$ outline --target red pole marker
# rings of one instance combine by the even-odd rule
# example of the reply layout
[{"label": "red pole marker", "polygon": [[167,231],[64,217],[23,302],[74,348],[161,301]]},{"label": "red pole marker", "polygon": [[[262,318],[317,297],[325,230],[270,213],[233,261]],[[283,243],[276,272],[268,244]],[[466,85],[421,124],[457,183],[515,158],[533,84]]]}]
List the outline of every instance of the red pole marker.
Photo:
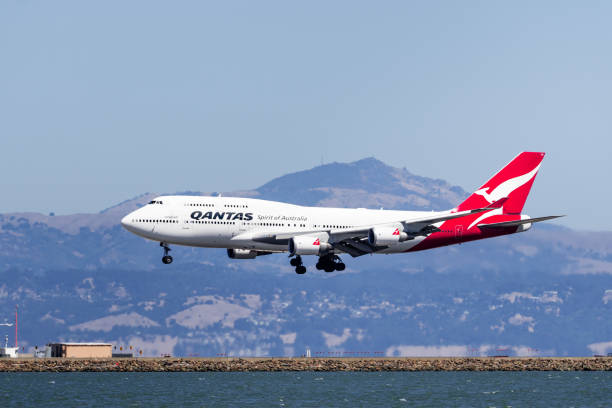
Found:
[{"label": "red pole marker", "polygon": [[16,305],[15,308],[15,346],[18,350],[18,305]]}]

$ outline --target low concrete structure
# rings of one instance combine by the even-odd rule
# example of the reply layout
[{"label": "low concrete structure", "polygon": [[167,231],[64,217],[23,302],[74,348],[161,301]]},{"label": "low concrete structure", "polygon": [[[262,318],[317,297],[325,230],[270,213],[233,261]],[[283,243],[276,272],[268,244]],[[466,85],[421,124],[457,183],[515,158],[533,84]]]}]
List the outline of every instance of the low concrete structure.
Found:
[{"label": "low concrete structure", "polygon": [[0,358],[17,358],[19,355],[18,351],[18,347],[9,347],[8,344],[8,334],[5,338],[5,343],[4,347],[0,347]]},{"label": "low concrete structure", "polygon": [[18,356],[18,348],[16,347],[0,347],[0,358],[17,358]]},{"label": "low concrete structure", "polygon": [[112,345],[108,343],[54,343],[47,346],[51,348],[51,357],[76,358],[112,358]]}]

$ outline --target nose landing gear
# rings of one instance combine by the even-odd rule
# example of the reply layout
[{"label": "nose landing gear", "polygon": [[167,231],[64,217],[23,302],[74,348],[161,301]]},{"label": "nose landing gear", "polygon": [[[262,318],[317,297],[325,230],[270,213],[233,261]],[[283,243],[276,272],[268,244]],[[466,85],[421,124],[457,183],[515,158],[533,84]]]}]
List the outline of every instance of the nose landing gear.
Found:
[{"label": "nose landing gear", "polygon": [[316,265],[317,270],[325,270],[325,272],[342,271],[345,269],[345,265],[337,255],[327,255],[319,258],[319,260]]},{"label": "nose landing gear", "polygon": [[171,264],[173,260],[172,256],[169,255],[169,251],[171,251],[170,247],[166,243],[162,242],[160,242],[160,246],[164,248],[164,255],[162,258],[162,262],[165,264]]},{"label": "nose landing gear", "polygon": [[303,274],[306,272],[306,268],[303,265],[302,261],[301,256],[297,255],[297,256],[293,258],[290,260],[290,264],[295,267],[295,272],[298,274]]}]

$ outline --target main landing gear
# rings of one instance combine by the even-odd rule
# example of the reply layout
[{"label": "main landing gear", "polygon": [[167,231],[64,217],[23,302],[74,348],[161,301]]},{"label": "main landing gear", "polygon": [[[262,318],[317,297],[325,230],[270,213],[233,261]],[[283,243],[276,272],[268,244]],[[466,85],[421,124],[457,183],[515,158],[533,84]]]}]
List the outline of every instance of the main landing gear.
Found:
[{"label": "main landing gear", "polygon": [[[325,272],[341,271],[345,270],[345,265],[337,255],[326,255],[320,257],[318,263],[317,261],[316,268],[319,270],[325,270]],[[290,259],[290,264],[295,267],[296,274],[304,274],[306,271],[305,265],[304,267],[301,256],[298,255]]]},{"label": "main landing gear", "polygon": [[290,264],[295,267],[295,272],[298,274],[303,274],[306,272],[306,268],[303,265],[301,256],[297,255],[297,256],[293,258],[290,260]]},{"label": "main landing gear", "polygon": [[164,255],[162,258],[162,262],[165,264],[171,264],[173,260],[172,256],[169,255],[169,251],[171,251],[170,247],[166,243],[162,242],[160,242],[160,246],[164,248]]},{"label": "main landing gear", "polygon": [[319,270],[325,270],[325,272],[342,271],[345,269],[345,265],[337,255],[327,255],[325,256],[321,256],[315,267]]}]

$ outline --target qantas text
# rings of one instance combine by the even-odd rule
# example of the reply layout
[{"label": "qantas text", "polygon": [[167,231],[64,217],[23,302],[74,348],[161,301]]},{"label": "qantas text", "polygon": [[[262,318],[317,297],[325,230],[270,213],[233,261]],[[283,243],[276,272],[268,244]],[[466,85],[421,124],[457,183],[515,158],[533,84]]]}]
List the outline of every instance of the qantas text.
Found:
[{"label": "qantas text", "polygon": [[195,211],[191,213],[191,218],[197,220],[203,219],[220,220],[240,220],[249,221],[253,219],[253,213],[246,213],[224,212],[208,212],[204,213],[200,211]]}]

